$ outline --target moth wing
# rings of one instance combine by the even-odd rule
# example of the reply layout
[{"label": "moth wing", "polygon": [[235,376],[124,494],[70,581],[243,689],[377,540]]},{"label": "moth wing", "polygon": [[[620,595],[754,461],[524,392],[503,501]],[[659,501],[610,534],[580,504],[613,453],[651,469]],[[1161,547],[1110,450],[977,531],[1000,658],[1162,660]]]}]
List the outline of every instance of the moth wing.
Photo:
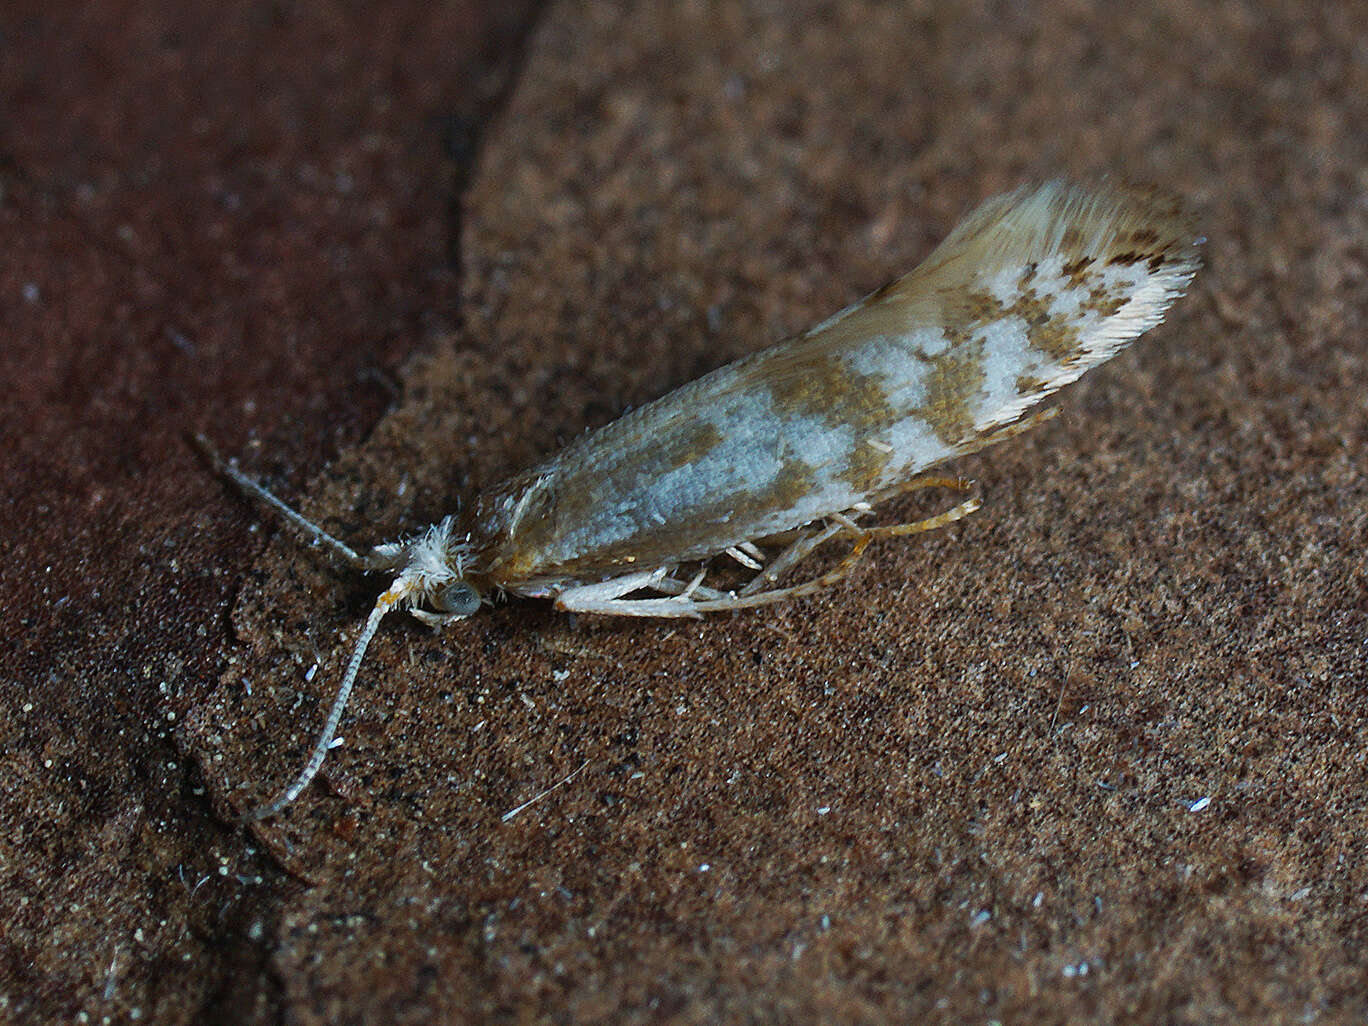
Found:
[{"label": "moth wing", "polygon": [[1083,190],[1053,183],[990,200],[967,218],[918,268],[800,336],[718,369],[580,439],[535,470],[481,497],[475,519],[485,533],[504,539],[489,572],[495,583],[515,589],[586,578],[618,568],[654,567],[715,554],[741,542],[781,532],[877,499],[938,462],[981,446],[990,435],[1157,323],[1196,270],[1195,235],[1172,201],[1117,189]]},{"label": "moth wing", "polygon": [[1198,237],[1190,218],[1174,200],[1156,191],[1108,187],[1089,189],[1053,182],[991,198],[966,217],[917,268],[795,339],[759,354],[735,388],[763,383],[777,396],[818,398],[833,417],[889,432],[903,419],[911,422],[891,435],[920,439],[897,472],[907,475],[961,452],[972,450],[986,435],[1018,419],[1026,410],[1114,354],[1161,321],[1170,304],[1182,294],[1199,266]]}]

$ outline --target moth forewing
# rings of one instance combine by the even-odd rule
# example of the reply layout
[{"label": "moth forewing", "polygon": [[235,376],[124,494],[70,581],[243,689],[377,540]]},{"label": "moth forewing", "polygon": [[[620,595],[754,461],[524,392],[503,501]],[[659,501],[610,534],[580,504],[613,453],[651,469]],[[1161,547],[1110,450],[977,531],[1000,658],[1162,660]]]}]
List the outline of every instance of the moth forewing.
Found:
[{"label": "moth forewing", "polygon": [[497,585],[516,592],[527,582],[574,582],[701,558],[871,502],[946,459],[976,449],[997,430],[1155,324],[1196,270],[1195,235],[1175,205],[1150,193],[1081,189],[1054,183],[990,200],[969,217],[915,270],[803,334],[725,366],[580,439],[537,468],[476,501],[463,524],[487,546],[489,570]]},{"label": "moth forewing", "polygon": [[[1087,190],[1055,182],[990,199],[971,214],[915,269],[804,333],[717,370],[579,439],[544,463],[478,495],[455,521],[450,516],[415,539],[378,546],[364,557],[335,541],[232,468],[229,476],[366,569],[398,571],[360,634],[318,743],[299,777],[255,817],[275,814],[301,793],[324,761],[368,642],[386,612],[399,607],[436,626],[465,617],[495,593],[554,598],[562,608],[613,615],[692,616],[798,598],[836,582],[875,539],[942,527],[979,507],[973,498],[927,520],[878,528],[861,524],[876,504],[905,489],[965,484],[924,474],[942,462],[1012,436],[1045,416],[1022,414],[1157,324],[1196,271],[1198,236],[1176,203],[1157,194],[1111,187]],[[839,540],[850,548],[833,570],[796,585],[779,581],[819,546]],[[733,591],[704,585],[709,558],[726,553],[755,576]],[[784,540],[767,564],[760,544]]]}]

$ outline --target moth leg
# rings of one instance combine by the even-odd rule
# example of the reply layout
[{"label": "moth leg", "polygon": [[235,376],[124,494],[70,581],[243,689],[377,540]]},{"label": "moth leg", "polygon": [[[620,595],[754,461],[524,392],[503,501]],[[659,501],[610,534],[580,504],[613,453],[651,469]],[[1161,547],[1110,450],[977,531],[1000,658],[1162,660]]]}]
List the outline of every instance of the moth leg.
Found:
[{"label": "moth leg", "polygon": [[738,544],[736,548],[742,552],[747,554],[757,561],[763,563],[765,557],[763,552],[757,545],[750,541],[746,541]]},{"label": "moth leg", "polygon": [[[937,529],[959,520],[980,508],[980,499],[971,498],[937,515],[917,521],[879,527],[865,528],[855,523],[854,518],[866,512],[863,508],[851,510],[848,514],[834,514],[826,526],[800,535],[761,572],[738,592],[738,598],[762,594],[786,572],[798,564],[817,548],[833,537],[844,532],[857,537],[866,537],[870,540],[891,537],[900,537]],[[971,482],[959,477],[923,476],[911,480],[898,488],[897,492],[926,488],[941,487],[964,491],[971,487]]]},{"label": "moth leg", "polygon": [[704,567],[688,582],[669,576],[649,585],[652,589],[669,596],[684,598],[693,598],[711,600],[723,598],[726,593],[703,585],[702,582],[708,571]]},{"label": "moth leg", "polygon": [[756,547],[748,542],[726,549],[725,553],[746,569],[758,571],[763,569],[762,555]]},{"label": "moth leg", "polygon": [[[661,598],[636,599],[610,598],[598,592],[596,585],[569,588],[556,597],[556,607],[564,611],[616,616],[699,618],[698,603],[690,597],[676,596]],[[652,587],[655,585],[638,583],[637,587]]]},{"label": "moth leg", "polygon": [[[899,537],[936,529],[963,518],[981,507],[981,501],[975,496],[940,514],[920,520],[899,524],[860,529],[866,530],[875,538]],[[905,492],[927,488],[945,488],[966,493],[972,486],[972,482],[966,478],[929,475],[914,478],[880,494],[872,501],[881,503]],[[849,512],[852,517],[869,511],[862,506]]]},{"label": "moth leg", "polygon": [[[850,553],[835,567],[820,576],[793,586],[746,594],[740,593],[723,597],[719,600],[693,602],[693,609],[698,613],[730,611],[760,606],[807,597],[835,584],[845,577],[858,564],[873,537],[866,532],[861,532],[856,539]],[[849,529],[845,524],[838,524],[828,538]],[[827,533],[825,529],[811,537],[815,538]]]},{"label": "moth leg", "polygon": [[859,515],[870,512],[876,506],[911,491],[933,488],[944,488],[960,492],[968,492],[973,486],[973,482],[968,478],[937,475],[922,475],[891,487],[877,494],[867,503],[862,503],[854,509],[849,511],[850,515]]},{"label": "moth leg", "polygon": [[[703,569],[687,582],[672,576],[673,566],[665,566],[653,570],[624,575],[607,581],[570,587],[556,597],[557,608],[567,611],[615,615],[662,617],[696,617],[695,605],[700,601],[715,601],[725,598],[725,594],[702,584],[707,569]],[[665,598],[626,599],[622,597],[638,590],[651,590],[663,593]]]},{"label": "moth leg", "polygon": [[871,538],[901,537],[938,529],[963,518],[978,510],[983,503],[975,496],[937,515],[916,521],[865,529]]},{"label": "moth leg", "polygon": [[[827,526],[797,540],[774,561],[767,570],[748,583],[737,595],[712,602],[697,602],[694,607],[701,612],[707,612],[745,608],[809,596],[842,580],[861,559],[870,542],[879,538],[904,536],[937,529],[959,520],[981,507],[978,498],[971,498],[935,516],[908,523],[866,529],[844,514],[832,514]],[[826,541],[842,533],[854,535],[855,542],[850,553],[833,569],[814,579],[785,588],[761,590],[766,583],[770,583],[781,573],[795,565]],[[967,488],[970,484],[960,479],[924,478],[908,483],[915,487],[946,487]]]},{"label": "moth leg", "polygon": [[625,601],[620,597],[633,591],[655,587],[669,576],[671,568],[667,566],[652,570],[627,574],[597,583],[577,585],[566,589],[556,597],[557,608],[569,611],[588,612],[599,612],[604,605]]},{"label": "moth leg", "polygon": [[[805,544],[804,556],[822,542],[842,533],[857,531],[857,536],[852,551],[834,568],[821,576],[794,586],[746,594],[717,592],[711,589],[702,590],[697,578],[686,584],[668,576],[665,568],[652,572],[628,575],[598,584],[579,586],[568,589],[557,597],[557,607],[569,611],[607,615],[668,618],[698,618],[704,613],[740,610],[808,596],[840,581],[859,561],[872,537],[842,516],[842,522],[833,523],[802,540]],[[672,589],[676,584],[682,587],[680,594],[664,598],[632,599],[617,597],[639,588],[657,588],[662,585]],[[718,597],[695,598],[700,592]]]},{"label": "moth leg", "polygon": [[[869,543],[876,538],[897,537],[936,529],[963,518],[980,507],[980,501],[975,497],[937,515],[919,521],[866,529],[854,521],[865,510],[830,515],[823,526],[799,533],[767,567],[736,593],[724,593],[702,585],[705,569],[687,583],[671,576],[672,567],[626,575],[604,582],[569,588],[557,597],[557,607],[569,611],[622,616],[695,618],[705,613],[738,610],[806,597],[826,588],[844,578],[861,559]],[[783,588],[772,587],[777,580],[822,545],[841,534],[855,538],[852,550],[836,567],[811,580]],[[960,478],[925,477],[912,480],[899,490],[928,487],[951,487],[963,491],[971,485]],[[665,593],[665,598],[629,599],[621,597],[641,588]]]},{"label": "moth leg", "polygon": [[821,528],[802,533],[794,540],[760,573],[736,593],[742,598],[759,593],[767,587],[772,585],[785,573],[804,559],[815,549],[836,535],[848,529],[842,524],[829,524]]}]

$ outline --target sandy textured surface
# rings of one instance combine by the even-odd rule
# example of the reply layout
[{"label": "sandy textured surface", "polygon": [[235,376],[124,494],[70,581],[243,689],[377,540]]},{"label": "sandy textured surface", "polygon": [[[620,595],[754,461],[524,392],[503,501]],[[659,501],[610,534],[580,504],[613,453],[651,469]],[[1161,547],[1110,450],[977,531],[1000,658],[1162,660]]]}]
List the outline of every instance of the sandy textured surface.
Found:
[{"label": "sandy textured surface", "polygon": [[[396,7],[384,16],[310,4],[186,15],[7,14],[3,87],[0,299],[14,409],[6,414],[0,904],[5,910],[2,1008],[15,1017],[257,1021],[1338,1022],[1368,1015],[1368,768],[1364,746],[1368,659],[1368,273],[1368,41],[1346,5],[585,3],[551,3],[523,42],[517,17]],[[330,566],[207,477],[182,438],[200,427],[337,533],[362,542],[417,528],[586,428],[828,314],[915,263],[975,201],[1025,180],[1054,176],[1147,179],[1190,199],[1207,231],[1206,268],[1164,326],[1064,395],[1056,421],[954,469],[977,478],[986,508],[953,529],[880,548],[847,585],[804,603],[688,624],[568,618],[537,602],[504,604],[441,636],[398,617],[380,632],[325,775],[284,816],[244,833],[227,822],[291,776],[313,738],[355,630],[382,583]],[[505,823],[503,814],[573,773],[572,779]],[[937,509],[932,495],[892,512]]]}]

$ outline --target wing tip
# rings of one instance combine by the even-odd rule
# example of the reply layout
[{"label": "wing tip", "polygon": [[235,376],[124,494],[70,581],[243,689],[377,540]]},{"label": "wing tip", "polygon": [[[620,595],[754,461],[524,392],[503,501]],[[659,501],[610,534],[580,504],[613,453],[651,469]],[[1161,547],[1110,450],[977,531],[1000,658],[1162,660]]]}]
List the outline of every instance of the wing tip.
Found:
[{"label": "wing tip", "polygon": [[1027,185],[986,200],[964,218],[926,261],[936,265],[969,253],[978,261],[990,260],[995,253],[1015,260],[1040,258],[1059,253],[1093,257],[1109,264],[1144,261],[1166,277],[1181,281],[1180,292],[1200,267],[1199,247],[1206,242],[1189,208],[1173,193],[1153,185],[1105,180],[1083,186],[1058,178]]}]

